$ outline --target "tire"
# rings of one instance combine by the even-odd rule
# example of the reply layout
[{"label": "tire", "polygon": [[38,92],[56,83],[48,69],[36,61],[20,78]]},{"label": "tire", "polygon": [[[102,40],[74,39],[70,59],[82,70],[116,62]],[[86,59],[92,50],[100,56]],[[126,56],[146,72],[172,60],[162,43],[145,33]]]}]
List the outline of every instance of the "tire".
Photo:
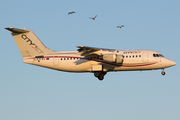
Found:
[{"label": "tire", "polygon": [[96,77],[100,77],[99,76],[101,72],[94,72],[94,76]]},{"label": "tire", "polygon": [[165,72],[164,71],[160,74],[165,75]]},{"label": "tire", "polygon": [[103,80],[104,78],[104,76],[103,75],[99,75],[98,78],[99,80]]}]

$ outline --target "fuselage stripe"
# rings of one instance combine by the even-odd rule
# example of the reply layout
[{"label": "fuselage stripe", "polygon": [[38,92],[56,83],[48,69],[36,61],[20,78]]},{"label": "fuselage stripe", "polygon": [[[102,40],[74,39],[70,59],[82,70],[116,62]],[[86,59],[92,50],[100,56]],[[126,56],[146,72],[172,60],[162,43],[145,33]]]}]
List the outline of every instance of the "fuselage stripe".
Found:
[{"label": "fuselage stripe", "polygon": [[[44,56],[40,59],[44,58],[74,58],[83,59],[91,61],[101,62],[102,63],[111,65],[116,66],[117,66],[121,67],[119,66],[124,67],[134,67],[147,66],[152,65],[158,63],[158,62],[149,63],[143,64],[137,64],[139,65],[135,64],[137,65],[133,64],[135,65],[131,64],[127,65],[129,64],[122,65],[124,64],[119,64],[107,62],[102,60],[98,60],[92,59],[81,57],[66,56]],[[25,58],[28,59],[38,59],[40,58],[33,57],[29,57],[31,58]]]}]

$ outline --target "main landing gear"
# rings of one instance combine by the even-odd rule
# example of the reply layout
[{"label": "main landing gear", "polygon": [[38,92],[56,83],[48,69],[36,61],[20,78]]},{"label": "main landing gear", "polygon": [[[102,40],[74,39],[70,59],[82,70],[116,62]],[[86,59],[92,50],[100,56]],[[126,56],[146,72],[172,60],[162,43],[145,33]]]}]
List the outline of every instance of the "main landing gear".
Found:
[{"label": "main landing gear", "polygon": [[163,71],[160,73],[163,75],[165,75],[165,72],[163,68]]},{"label": "main landing gear", "polygon": [[94,71],[94,76],[98,78],[99,80],[103,80],[105,75],[107,74],[107,72],[99,71],[95,72]]}]

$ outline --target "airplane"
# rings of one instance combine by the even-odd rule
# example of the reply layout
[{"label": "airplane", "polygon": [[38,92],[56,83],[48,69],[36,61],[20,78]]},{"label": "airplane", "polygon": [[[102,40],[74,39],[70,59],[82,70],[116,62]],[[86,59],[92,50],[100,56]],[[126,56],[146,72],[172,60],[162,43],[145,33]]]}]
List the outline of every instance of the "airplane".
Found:
[{"label": "airplane", "polygon": [[103,80],[107,72],[116,71],[136,71],[151,70],[162,69],[161,75],[165,75],[165,73],[164,69],[173,66],[177,64],[173,61],[164,57],[163,55],[158,52],[151,50],[122,50],[108,49],[92,47],[84,46],[77,46],[77,51],[68,51],[58,52],[48,49],[38,38],[31,30],[27,29],[20,29],[14,28],[8,27],[10,28],[4,28],[10,31],[20,51],[23,58],[23,62],[29,64],[35,65],[52,69],[61,71],[72,72],[90,72],[95,74],[93,75],[99,79],[99,80]]}]

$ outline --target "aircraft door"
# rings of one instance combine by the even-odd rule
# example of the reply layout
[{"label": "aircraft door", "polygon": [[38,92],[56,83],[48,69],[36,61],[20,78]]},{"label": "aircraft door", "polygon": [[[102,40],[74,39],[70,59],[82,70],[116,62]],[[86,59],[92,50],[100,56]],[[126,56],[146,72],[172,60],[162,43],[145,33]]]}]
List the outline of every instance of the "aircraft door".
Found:
[{"label": "aircraft door", "polygon": [[149,61],[149,54],[147,53],[143,53],[142,58],[143,62],[145,62]]},{"label": "aircraft door", "polygon": [[58,56],[54,56],[53,59],[53,64],[56,66],[60,65],[59,64],[59,57]]}]

